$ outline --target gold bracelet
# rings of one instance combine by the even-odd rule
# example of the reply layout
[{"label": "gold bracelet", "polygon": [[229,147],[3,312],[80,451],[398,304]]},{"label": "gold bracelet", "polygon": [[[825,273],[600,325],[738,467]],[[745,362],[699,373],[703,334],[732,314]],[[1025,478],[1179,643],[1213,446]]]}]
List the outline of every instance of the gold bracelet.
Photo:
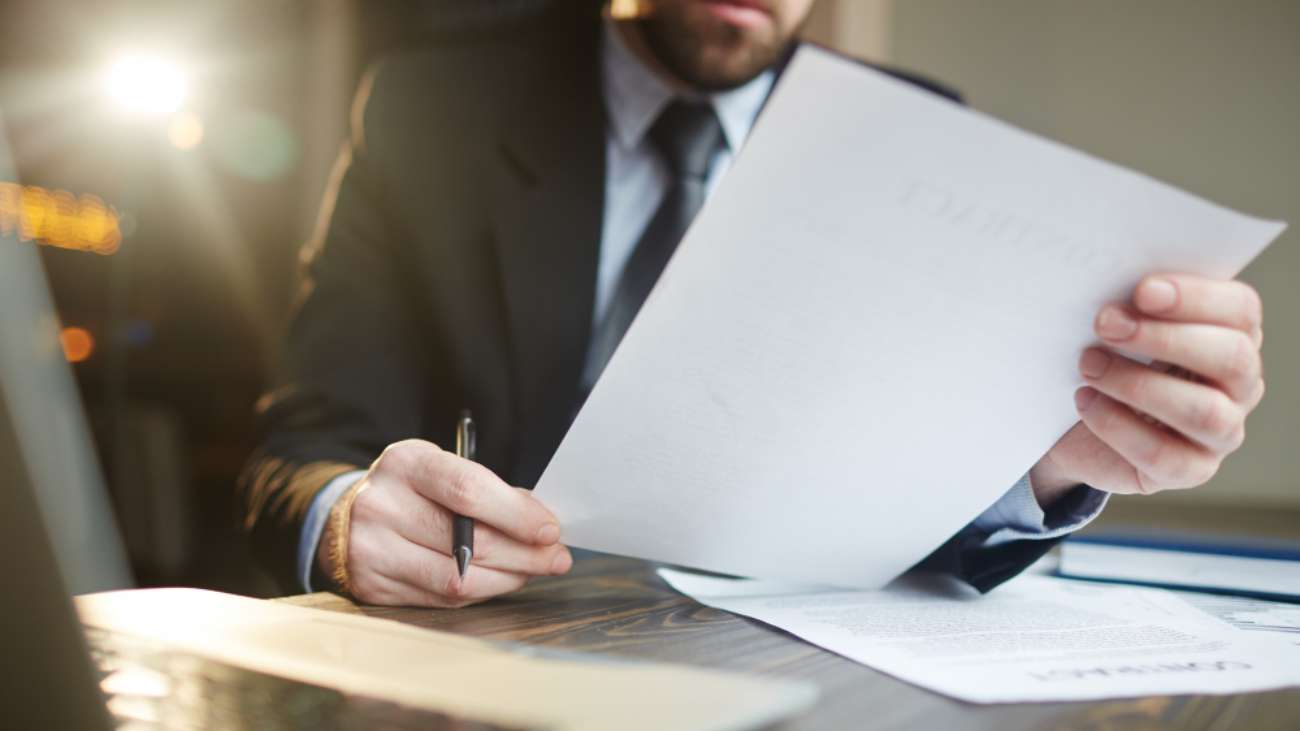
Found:
[{"label": "gold bracelet", "polygon": [[369,483],[365,478],[359,480],[346,490],[329,513],[327,529],[330,539],[327,555],[331,570],[330,577],[337,592],[345,597],[356,597],[347,567],[348,550],[350,530],[350,514],[352,506],[358,495],[368,487]]}]

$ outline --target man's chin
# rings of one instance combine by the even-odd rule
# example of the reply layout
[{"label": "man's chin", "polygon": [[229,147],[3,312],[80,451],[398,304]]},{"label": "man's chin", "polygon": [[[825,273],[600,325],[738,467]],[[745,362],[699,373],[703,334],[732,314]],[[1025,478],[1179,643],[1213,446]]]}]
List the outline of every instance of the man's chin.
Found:
[{"label": "man's chin", "polygon": [[773,27],[742,28],[710,16],[693,24],[689,31],[666,24],[654,28],[655,21],[643,21],[642,35],[650,49],[669,70],[681,80],[702,91],[722,91],[743,85],[777,63],[785,51],[785,45],[777,40]]},{"label": "man's chin", "polygon": [[734,89],[747,83],[769,68],[771,64],[755,61],[752,49],[743,48],[729,47],[706,47],[701,50],[698,65],[689,71],[690,78],[685,78],[691,85],[702,91],[714,92]]}]

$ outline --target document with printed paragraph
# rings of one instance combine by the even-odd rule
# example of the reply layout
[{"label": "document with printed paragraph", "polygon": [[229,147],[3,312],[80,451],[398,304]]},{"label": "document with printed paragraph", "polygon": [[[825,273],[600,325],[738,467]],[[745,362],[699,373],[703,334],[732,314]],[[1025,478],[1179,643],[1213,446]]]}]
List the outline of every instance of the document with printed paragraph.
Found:
[{"label": "document with printed paragraph", "polygon": [[[910,575],[881,591],[852,591],[771,581],[723,579],[660,569],[659,574],[676,589],[709,606],[758,619],[833,652],[920,687],[971,703],[1078,701],[1165,695],[1246,693],[1300,685],[1300,636],[1282,626],[1271,627],[1238,618],[1245,608],[1210,614],[1173,592],[1157,589],[1108,585],[1029,575],[1018,577],[984,597],[951,577]],[[1253,601],[1249,614],[1277,625],[1289,605]]]},{"label": "document with printed paragraph", "polygon": [[805,47],[797,53],[727,176],[698,215],[541,478],[534,494],[557,515],[570,545],[753,577],[877,589],[929,554],[996,501],[1076,422],[1077,359],[1094,341],[1093,319],[1105,303],[1127,299],[1142,276],[1166,270],[1232,278],[1286,226],[1242,215],[1136,173],[1030,134],[826,51]]}]

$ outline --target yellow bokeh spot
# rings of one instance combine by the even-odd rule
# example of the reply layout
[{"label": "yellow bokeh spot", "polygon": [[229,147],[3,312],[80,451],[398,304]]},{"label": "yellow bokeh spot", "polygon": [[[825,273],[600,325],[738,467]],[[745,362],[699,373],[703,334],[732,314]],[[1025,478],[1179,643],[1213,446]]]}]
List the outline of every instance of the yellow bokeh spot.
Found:
[{"label": "yellow bokeh spot", "polygon": [[0,235],[16,234],[23,240],[35,240],[42,244],[63,248],[109,254],[117,250],[121,244],[120,215],[115,208],[108,206],[97,196],[86,194],[78,198],[66,191],[57,190],[52,192],[36,186],[24,186],[0,182]]},{"label": "yellow bokeh spot", "polygon": [[69,362],[76,363],[86,360],[93,352],[95,344],[94,339],[88,331],[79,327],[67,327],[62,329],[60,336],[62,347],[66,358]]},{"label": "yellow bokeh spot", "polygon": [[617,20],[628,20],[641,18],[648,14],[650,3],[645,0],[611,0],[606,11],[610,18]]},{"label": "yellow bokeh spot", "polygon": [[168,127],[168,139],[175,147],[183,151],[189,151],[195,149],[203,139],[204,133],[204,126],[200,117],[192,113],[183,113],[174,118]]}]

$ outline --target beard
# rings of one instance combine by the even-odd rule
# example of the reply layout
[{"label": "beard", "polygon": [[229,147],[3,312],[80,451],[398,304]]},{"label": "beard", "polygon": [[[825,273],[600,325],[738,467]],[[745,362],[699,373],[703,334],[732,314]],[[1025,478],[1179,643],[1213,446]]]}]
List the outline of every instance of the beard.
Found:
[{"label": "beard", "polygon": [[767,28],[742,28],[716,19],[697,3],[657,2],[650,14],[635,21],[648,48],[671,73],[700,91],[710,92],[730,90],[749,82],[781,61],[794,43],[794,31],[784,35],[776,30],[780,23]]}]

